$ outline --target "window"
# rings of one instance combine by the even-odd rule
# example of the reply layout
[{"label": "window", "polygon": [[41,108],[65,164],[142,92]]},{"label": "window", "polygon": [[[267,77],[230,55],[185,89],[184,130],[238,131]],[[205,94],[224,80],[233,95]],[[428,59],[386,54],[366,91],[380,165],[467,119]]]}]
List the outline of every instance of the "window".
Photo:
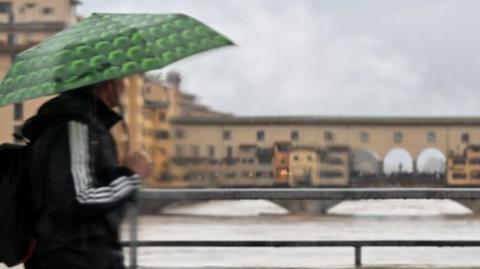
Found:
[{"label": "window", "polygon": [[308,161],[312,161],[313,159],[314,158],[310,155],[308,155],[307,158]]},{"label": "window", "polygon": [[288,152],[289,150],[289,144],[285,143],[280,143],[276,145],[276,150],[279,152]]},{"label": "window", "polygon": [[228,159],[232,159],[233,157],[233,148],[232,146],[228,146],[227,149],[227,157]]},{"label": "window", "polygon": [[145,118],[149,118],[149,111],[147,110],[143,110],[143,117]]},{"label": "window", "polygon": [[457,156],[459,157],[453,157],[452,160],[453,164],[456,165],[465,165],[466,163],[466,158],[462,156]]},{"label": "window", "polygon": [[178,139],[184,139],[185,135],[184,130],[182,129],[176,129],[175,132],[175,137]]},{"label": "window", "polygon": [[23,103],[15,103],[15,105],[13,107],[13,114],[14,120],[23,120]]},{"label": "window", "polygon": [[461,172],[454,172],[452,175],[453,179],[464,179],[466,178],[466,174]]},{"label": "window", "polygon": [[29,44],[33,44],[34,42],[32,33],[28,33],[28,32],[24,34],[25,38],[25,42]]},{"label": "window", "polygon": [[258,131],[257,132],[257,141],[264,141],[265,139],[265,132],[262,130]]},{"label": "window", "polygon": [[156,130],[155,133],[155,138],[159,140],[164,140],[169,138],[169,134],[168,131],[162,130]]},{"label": "window", "polygon": [[368,143],[369,141],[369,133],[364,131],[363,130],[360,134],[360,141],[364,143]]},{"label": "window", "polygon": [[19,121],[23,120],[24,110],[23,103],[15,103],[14,106],[14,120]]},{"label": "window", "polygon": [[3,1],[4,2],[0,2],[0,13],[9,13],[11,12],[11,8],[12,6],[11,2],[7,2]]},{"label": "window", "polygon": [[332,132],[330,131],[325,131],[324,134],[324,140],[327,141],[332,141],[334,140],[334,136]]},{"label": "window", "polygon": [[209,145],[208,148],[208,154],[209,158],[215,158],[215,146],[213,145]]},{"label": "window", "polygon": [[334,158],[326,158],[325,162],[328,164],[337,165],[343,165],[344,163],[344,162],[341,158],[337,157],[332,157]]},{"label": "window", "polygon": [[469,134],[467,133],[463,133],[461,136],[461,141],[464,143],[469,143],[470,139],[469,138]]},{"label": "window", "polygon": [[300,140],[299,139],[299,132],[295,130],[296,131],[292,131],[291,134],[291,140],[296,141]]},{"label": "window", "polygon": [[272,164],[272,162],[274,158],[274,152],[273,148],[258,148],[255,155],[256,155],[256,162],[257,160],[259,164]]},{"label": "window", "polygon": [[333,170],[328,170],[324,171],[320,171],[319,176],[322,178],[337,178],[345,176],[343,175],[345,174],[341,171]]},{"label": "window", "polygon": [[476,145],[470,145],[469,148],[470,151],[475,152],[480,152],[480,146]]},{"label": "window", "polygon": [[296,161],[300,160],[299,159],[299,156],[298,155],[294,155],[293,159]]},{"label": "window", "polygon": [[11,46],[15,45],[15,34],[13,33],[8,33],[7,38],[7,44]]},{"label": "window", "polygon": [[54,8],[48,7],[44,7],[42,10],[42,12],[44,15],[48,15],[52,14],[54,10],[52,9]]},{"label": "window", "polygon": [[236,177],[236,173],[234,172],[227,172],[226,174],[225,172],[225,177],[228,178],[235,178]]},{"label": "window", "polygon": [[158,120],[162,122],[164,122],[166,118],[165,112],[159,112],[158,115]]},{"label": "window", "polygon": [[183,146],[181,145],[176,145],[175,149],[176,157],[182,157],[183,155]]},{"label": "window", "polygon": [[244,178],[254,178],[256,174],[254,173],[256,172],[250,171],[242,171],[241,175],[243,179]]},{"label": "window", "polygon": [[471,158],[473,159],[469,159],[469,164],[473,164],[477,165],[480,164],[480,158]]},{"label": "window", "polygon": [[394,142],[397,143],[401,143],[403,139],[403,134],[400,132],[395,132],[394,135]]},{"label": "window", "polygon": [[473,171],[470,173],[470,177],[474,179],[480,179],[480,171]]},{"label": "window", "polygon": [[36,3],[30,2],[26,4],[27,9],[28,8],[32,8],[36,7]]},{"label": "window", "polygon": [[223,133],[223,139],[226,140],[230,140],[232,135],[230,130],[224,130]]},{"label": "window", "polygon": [[431,131],[427,133],[427,142],[432,143],[434,143],[436,140],[436,134],[435,132],[431,132]]},{"label": "window", "polygon": [[199,150],[199,146],[197,145],[191,145],[191,151],[192,157],[197,158],[198,158],[200,154]]}]

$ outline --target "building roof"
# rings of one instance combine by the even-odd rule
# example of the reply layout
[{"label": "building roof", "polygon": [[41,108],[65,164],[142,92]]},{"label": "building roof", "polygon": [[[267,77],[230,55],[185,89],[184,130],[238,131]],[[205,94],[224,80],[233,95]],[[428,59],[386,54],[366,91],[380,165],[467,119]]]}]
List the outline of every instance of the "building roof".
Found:
[{"label": "building roof", "polygon": [[454,126],[463,125],[465,126],[480,125],[480,117],[369,117],[363,116],[359,117],[355,116],[247,116],[249,117],[241,116],[203,117],[186,116],[182,116],[174,119],[172,123],[180,125],[326,125],[330,126],[335,125],[355,125],[376,126],[380,125],[427,126]]}]

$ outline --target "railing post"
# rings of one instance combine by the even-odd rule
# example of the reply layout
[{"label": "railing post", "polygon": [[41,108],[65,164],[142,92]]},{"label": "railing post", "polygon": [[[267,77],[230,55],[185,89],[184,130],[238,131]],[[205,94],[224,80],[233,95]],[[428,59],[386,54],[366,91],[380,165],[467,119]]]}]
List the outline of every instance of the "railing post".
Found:
[{"label": "railing post", "polygon": [[138,251],[138,200],[134,198],[134,202],[131,204],[129,218],[130,222],[129,229],[130,250],[129,261],[129,268],[135,269],[138,268],[138,263],[137,259]]},{"label": "railing post", "polygon": [[356,245],[355,247],[354,245],[355,259],[355,265],[356,267],[360,267],[362,266],[361,247],[360,245]]}]

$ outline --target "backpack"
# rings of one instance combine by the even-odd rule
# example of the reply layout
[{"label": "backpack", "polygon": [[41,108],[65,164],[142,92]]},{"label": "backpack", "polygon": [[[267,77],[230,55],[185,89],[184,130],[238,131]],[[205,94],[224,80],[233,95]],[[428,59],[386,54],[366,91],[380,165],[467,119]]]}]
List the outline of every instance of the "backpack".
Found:
[{"label": "backpack", "polygon": [[29,174],[29,158],[31,149],[30,145],[1,144],[0,147],[0,242],[0,263],[4,263],[9,267],[25,262],[29,258],[32,253],[36,243],[34,236],[34,219],[30,197]]},{"label": "backpack", "polygon": [[[40,204],[40,208],[43,208],[43,202],[45,191],[43,188],[44,183],[34,182],[30,180],[30,163],[32,148],[35,141],[27,141],[23,135],[13,134],[16,137],[28,142],[24,145],[4,143],[6,144],[0,144],[0,264],[3,263],[10,267],[26,262],[31,256],[36,246],[37,242],[35,236],[35,227],[40,217],[39,212],[35,212],[33,202],[39,200],[33,198],[32,190],[41,191]],[[65,123],[73,119],[82,122],[88,123],[99,128],[105,128],[95,121],[88,121],[82,117],[71,117],[49,118],[49,122],[41,133],[43,134],[47,129],[56,125]],[[49,141],[56,139],[53,136]]]}]

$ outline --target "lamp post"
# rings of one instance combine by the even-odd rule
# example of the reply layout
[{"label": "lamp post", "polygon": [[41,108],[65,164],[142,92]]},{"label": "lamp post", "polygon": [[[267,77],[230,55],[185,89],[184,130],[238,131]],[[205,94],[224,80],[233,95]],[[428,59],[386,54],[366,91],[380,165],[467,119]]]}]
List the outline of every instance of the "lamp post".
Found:
[{"label": "lamp post", "polygon": [[15,15],[12,7],[10,5],[9,16],[9,23],[8,42],[7,40],[10,51],[10,55],[11,61],[12,63],[15,56],[15,50],[16,38],[13,28],[14,30],[15,24]]}]

